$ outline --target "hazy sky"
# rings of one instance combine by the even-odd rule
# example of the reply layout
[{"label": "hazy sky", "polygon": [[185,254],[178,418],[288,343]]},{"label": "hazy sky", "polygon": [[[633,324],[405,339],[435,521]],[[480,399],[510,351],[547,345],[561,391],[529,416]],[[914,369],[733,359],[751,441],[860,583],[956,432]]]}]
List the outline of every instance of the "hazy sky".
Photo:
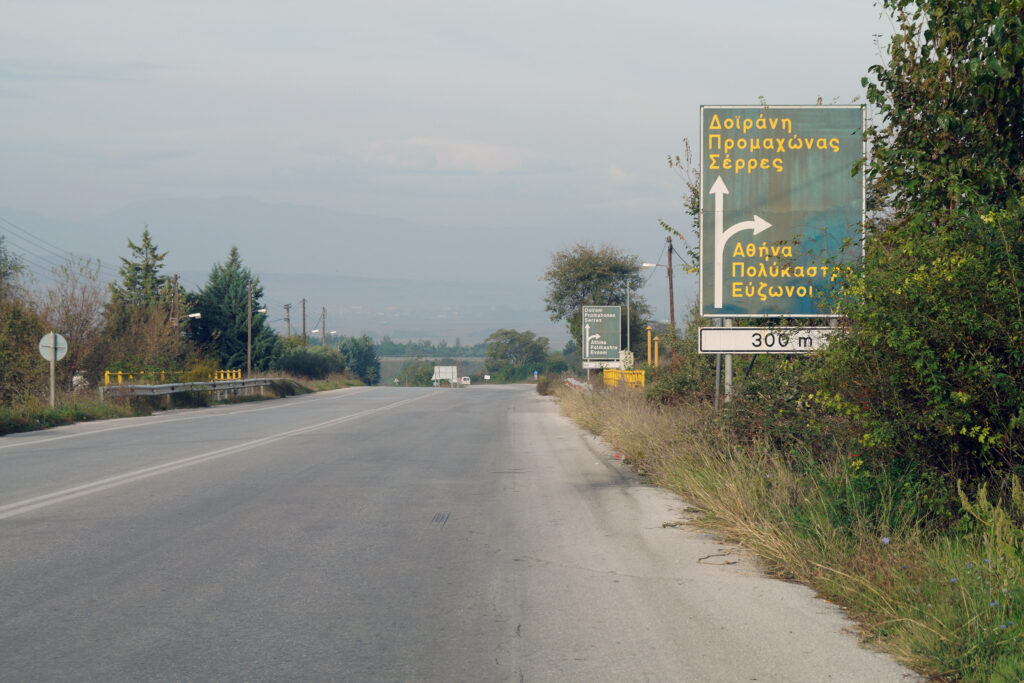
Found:
[{"label": "hazy sky", "polygon": [[[522,231],[525,239],[611,241],[647,259],[656,259],[665,238],[657,220],[682,223],[681,183],[664,161],[698,135],[699,104],[754,104],[761,95],[771,104],[848,103],[861,94],[860,79],[879,58],[875,35],[889,32],[889,23],[869,0],[599,2],[595,0],[498,3],[457,1],[413,2],[265,1],[4,0],[0,30],[0,205],[70,219],[100,214],[140,200],[242,196],[487,231]],[[265,249],[280,248],[283,236],[265,236]]]}]

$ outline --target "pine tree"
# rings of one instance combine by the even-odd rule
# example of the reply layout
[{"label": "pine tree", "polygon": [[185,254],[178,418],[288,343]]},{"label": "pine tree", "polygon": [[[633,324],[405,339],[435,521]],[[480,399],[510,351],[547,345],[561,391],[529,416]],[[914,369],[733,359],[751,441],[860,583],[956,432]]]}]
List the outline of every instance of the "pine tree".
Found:
[{"label": "pine tree", "polygon": [[120,281],[111,284],[112,301],[138,308],[166,300],[170,293],[170,279],[160,273],[167,252],[159,253],[147,228],[143,232],[141,242],[137,245],[130,238],[127,245],[131,251],[131,258],[121,257],[122,264],[119,270]]},{"label": "pine tree", "polygon": [[257,312],[262,307],[263,288],[259,281],[243,263],[237,248],[233,246],[226,261],[213,265],[204,289],[193,295],[195,302],[193,309],[202,314],[201,318],[190,323],[188,330],[190,337],[204,350],[214,355],[222,367],[228,369],[245,368],[247,359],[249,299],[251,285],[252,309],[252,363],[254,368],[266,370],[278,347],[277,335],[266,325],[267,314]]}]

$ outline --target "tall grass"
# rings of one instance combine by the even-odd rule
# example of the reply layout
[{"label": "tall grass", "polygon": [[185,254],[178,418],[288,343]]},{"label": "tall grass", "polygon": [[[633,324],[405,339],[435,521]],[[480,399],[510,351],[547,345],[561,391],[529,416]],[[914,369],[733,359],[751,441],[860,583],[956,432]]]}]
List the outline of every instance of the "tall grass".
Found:
[{"label": "tall grass", "polygon": [[971,681],[1024,681],[1024,496],[1018,484],[1007,508],[989,502],[985,488],[960,496],[964,516],[955,529],[937,530],[919,510],[920,483],[910,471],[871,472],[860,459],[822,442],[814,451],[809,444],[788,443],[785,453],[769,440],[740,439],[704,404],[666,406],[649,403],[638,392],[617,390],[588,392],[558,392],[563,411],[583,427],[600,436],[626,456],[627,462],[657,485],[666,487],[703,512],[696,524],[756,553],[768,574],[807,583],[825,597],[844,606],[862,624],[864,638],[922,672]]},{"label": "tall grass", "polygon": [[0,435],[19,432],[31,431],[78,422],[148,414],[148,410],[143,407],[125,402],[111,403],[101,403],[95,398],[84,399],[76,398],[64,400],[53,408],[39,398],[30,396],[26,398],[16,406],[0,406]]}]

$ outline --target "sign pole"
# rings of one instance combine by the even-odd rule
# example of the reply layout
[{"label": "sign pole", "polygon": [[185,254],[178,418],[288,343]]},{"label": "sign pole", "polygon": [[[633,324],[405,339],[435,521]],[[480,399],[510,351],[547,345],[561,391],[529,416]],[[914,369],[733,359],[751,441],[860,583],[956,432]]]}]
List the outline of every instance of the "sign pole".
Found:
[{"label": "sign pole", "polygon": [[[722,353],[716,353],[715,376],[714,410],[718,411],[720,407],[721,374],[722,366]],[[714,325],[717,327],[721,326],[722,322],[718,317],[714,321]]]},{"label": "sign pole", "polygon": [[[728,402],[732,399],[733,385],[733,354],[725,354],[725,360],[724,395],[724,401]],[[730,318],[725,318],[725,327],[733,327],[733,320]]]},{"label": "sign pole", "polygon": [[50,361],[50,374],[49,378],[50,396],[50,407],[55,408],[55,369],[57,350],[56,333],[51,330],[50,337],[50,344],[51,348]]},{"label": "sign pole", "polygon": [[626,337],[627,345],[627,351],[631,351],[630,309],[630,284],[627,280],[627,333]]}]

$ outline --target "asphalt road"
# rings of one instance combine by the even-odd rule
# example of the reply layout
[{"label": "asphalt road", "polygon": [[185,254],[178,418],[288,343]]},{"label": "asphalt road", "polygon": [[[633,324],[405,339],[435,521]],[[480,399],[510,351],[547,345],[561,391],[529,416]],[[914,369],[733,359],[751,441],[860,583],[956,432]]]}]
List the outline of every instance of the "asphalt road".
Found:
[{"label": "asphalt road", "polygon": [[463,390],[386,388],[352,389],[262,403],[166,413],[152,417],[84,424],[0,439],[0,681],[292,681],[901,681],[915,678],[885,656],[862,649],[841,612],[799,586],[761,578],[750,559],[692,531],[662,525],[679,520],[686,504],[635,479],[597,442],[560,417],[555,403],[525,387],[473,387]]}]

